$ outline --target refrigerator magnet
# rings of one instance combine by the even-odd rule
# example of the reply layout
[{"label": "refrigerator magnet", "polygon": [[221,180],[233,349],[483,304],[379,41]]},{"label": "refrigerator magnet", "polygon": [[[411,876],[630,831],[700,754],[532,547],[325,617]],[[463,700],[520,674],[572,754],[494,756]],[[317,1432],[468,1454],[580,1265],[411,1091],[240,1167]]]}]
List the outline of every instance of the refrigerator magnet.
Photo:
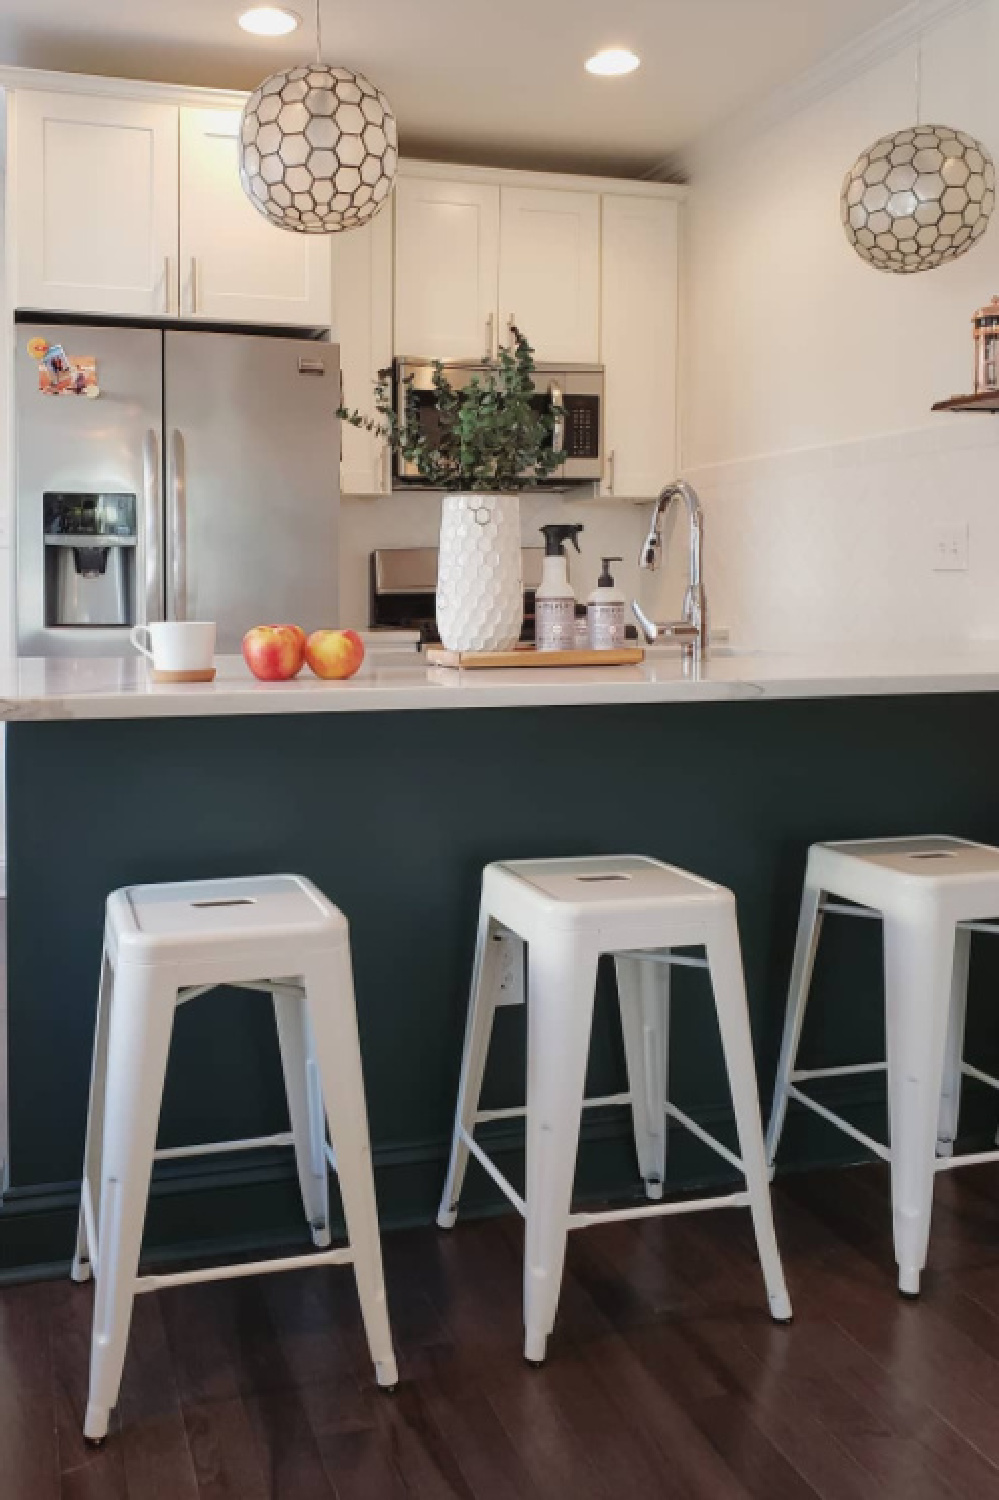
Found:
[{"label": "refrigerator magnet", "polygon": [[[61,344],[48,345],[41,338],[30,341],[29,350],[39,361],[39,392],[44,395],[74,395],[96,398],[99,394],[96,358],[92,356],[81,356],[70,358]],[[43,345],[44,352],[35,354],[35,349]]]}]

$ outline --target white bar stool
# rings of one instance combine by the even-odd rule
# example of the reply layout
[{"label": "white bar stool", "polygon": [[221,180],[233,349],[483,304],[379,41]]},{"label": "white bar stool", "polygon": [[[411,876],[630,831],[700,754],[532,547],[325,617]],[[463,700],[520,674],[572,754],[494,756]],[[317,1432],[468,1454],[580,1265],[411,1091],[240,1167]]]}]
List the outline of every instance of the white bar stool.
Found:
[{"label": "white bar stool", "polygon": [[[108,898],[77,1247],[71,1275],[78,1282],[96,1276],[89,1396],[83,1434],[94,1443],[106,1437],[110,1411],[117,1402],[135,1293],[181,1284],[333,1264],[352,1263],[377,1383],[391,1390],[398,1379],[386,1306],[346,919],[309,881],[286,875],[124,888]],[[305,1213],[317,1246],[330,1245],[327,1163],[337,1170],[349,1240],[345,1246],[316,1253],[158,1276],[137,1274],[153,1160],[277,1145],[294,1146]],[[156,1151],[155,1143],[175,1009],[221,984],[272,994],[292,1128],[286,1134]],[[334,1147],[327,1145],[323,1100]]]},{"label": "white bar stool", "polygon": [[[437,1223],[452,1228],[471,1152],[525,1219],[524,1355],[531,1363],[542,1363],[557,1311],[568,1230],[651,1214],[676,1214],[730,1206],[750,1207],[772,1315],[786,1322],[792,1315],[774,1232],[734,901],[730,891],[651,858],[623,856],[491,864],[484,871],[477,943],[452,1151]],[[650,1198],[662,1198],[666,1150],[666,1116],[683,1125],[745,1176],[745,1190],[702,1199],[606,1212],[571,1212],[571,1198],[582,1109],[630,1103],[639,1161]],[[742,1155],[737,1156],[668,1100],[667,1050],[670,965],[698,966],[710,971]],[[527,1108],[479,1110],[479,1097],[497,1004],[523,1002],[524,946],[528,973]],[[629,1081],[627,1094],[584,1099],[598,957],[615,954]],[[473,1136],[477,1123],[526,1116],[526,1193],[522,1198]],[[703,946],[706,959],[671,954],[672,947]]]},{"label": "white bar stool", "polygon": [[[777,1153],[790,1097],[830,1122],[890,1164],[895,1252],[901,1293],[916,1297],[927,1255],[935,1172],[999,1159],[999,1150],[954,1157],[963,1073],[998,1089],[999,1080],[962,1061],[971,931],[999,932],[999,897],[999,849],[952,837],[931,836],[815,845],[809,850],[767,1149],[771,1166]],[[829,914],[882,921],[884,941],[886,1060],[847,1066],[802,1070],[795,1065],[823,918]],[[813,1080],[886,1071],[891,1145],[879,1142],[812,1098],[800,1085]]]}]

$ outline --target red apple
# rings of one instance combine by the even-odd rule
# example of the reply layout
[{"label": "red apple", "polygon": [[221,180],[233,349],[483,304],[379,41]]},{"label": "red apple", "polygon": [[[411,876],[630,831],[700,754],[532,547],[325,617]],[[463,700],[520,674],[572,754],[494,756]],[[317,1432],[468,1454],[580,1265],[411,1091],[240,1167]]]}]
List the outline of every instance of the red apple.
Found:
[{"label": "red apple", "polygon": [[313,672],[320,678],[331,680],[349,678],[358,671],[364,658],[364,647],[360,636],[353,630],[324,629],[313,632],[308,638],[305,648],[305,660]]},{"label": "red apple", "polygon": [[296,625],[258,625],[245,634],[242,644],[242,655],[252,673],[259,679],[265,681],[283,681],[295,677],[302,668],[305,657],[305,632]]}]

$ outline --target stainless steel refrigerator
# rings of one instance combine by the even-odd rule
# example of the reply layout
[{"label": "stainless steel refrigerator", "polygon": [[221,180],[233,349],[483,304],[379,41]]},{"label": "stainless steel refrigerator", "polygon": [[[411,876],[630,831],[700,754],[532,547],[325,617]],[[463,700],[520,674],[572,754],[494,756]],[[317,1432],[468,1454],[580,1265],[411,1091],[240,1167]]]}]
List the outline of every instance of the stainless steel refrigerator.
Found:
[{"label": "stainless steel refrigerator", "polygon": [[[20,655],[120,655],[127,652],[130,625],[164,619],[215,620],[220,652],[238,651],[243,632],[256,623],[290,621],[309,629],[338,624],[339,354],[331,344],[263,334],[19,323],[15,330],[16,603],[17,648]],[[89,369],[99,395],[46,393],[40,387],[60,383],[58,355],[40,363],[38,340],[63,348],[72,376]]]}]

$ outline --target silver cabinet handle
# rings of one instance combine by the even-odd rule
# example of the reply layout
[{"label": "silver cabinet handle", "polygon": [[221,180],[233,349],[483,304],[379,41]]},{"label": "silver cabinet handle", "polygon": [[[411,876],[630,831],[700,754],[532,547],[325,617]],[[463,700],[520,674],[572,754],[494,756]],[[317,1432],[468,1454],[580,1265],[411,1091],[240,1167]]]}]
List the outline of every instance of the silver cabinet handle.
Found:
[{"label": "silver cabinet handle", "polygon": [[171,489],[169,513],[169,573],[170,585],[167,614],[169,619],[180,621],[187,619],[187,517],[186,458],[183,434],[175,428],[171,434]]},{"label": "silver cabinet handle", "polygon": [[555,423],[552,434],[552,442],[553,448],[556,452],[564,450],[566,433],[566,418],[563,394],[561,387],[557,381],[551,380],[549,387],[549,393],[553,409],[555,413]]},{"label": "silver cabinet handle", "polygon": [[201,312],[200,279],[200,272],[199,261],[196,256],[192,256],[190,274],[191,300],[191,310],[193,315],[197,315]]},{"label": "silver cabinet handle", "polygon": [[167,254],[164,258],[164,312],[168,315],[173,314],[173,258]]},{"label": "silver cabinet handle", "polygon": [[143,623],[160,620],[163,613],[161,558],[162,504],[159,444],[156,431],[150,427],[144,436],[142,452],[143,470],[143,521],[145,589],[145,613]]},{"label": "silver cabinet handle", "polygon": [[490,312],[486,320],[486,331],[485,358],[487,362],[494,358],[495,328],[495,314]]},{"label": "silver cabinet handle", "polygon": [[615,461],[616,457],[615,450],[611,449],[608,453],[607,458],[607,470],[606,489],[607,493],[613,495],[615,492]]}]

